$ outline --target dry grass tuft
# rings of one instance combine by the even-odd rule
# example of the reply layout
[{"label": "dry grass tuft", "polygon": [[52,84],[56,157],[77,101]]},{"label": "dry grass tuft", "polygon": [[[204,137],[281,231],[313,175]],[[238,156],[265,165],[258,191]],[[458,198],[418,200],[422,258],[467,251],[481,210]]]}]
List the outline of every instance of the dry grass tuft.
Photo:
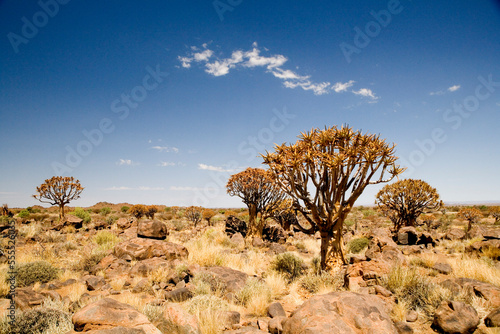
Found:
[{"label": "dry grass tuft", "polygon": [[462,258],[449,259],[449,262],[453,270],[452,275],[456,277],[462,277],[474,279],[495,285],[500,287],[500,271],[495,267],[494,267],[490,261],[485,261],[484,259],[480,259],[466,256],[460,257]]}]

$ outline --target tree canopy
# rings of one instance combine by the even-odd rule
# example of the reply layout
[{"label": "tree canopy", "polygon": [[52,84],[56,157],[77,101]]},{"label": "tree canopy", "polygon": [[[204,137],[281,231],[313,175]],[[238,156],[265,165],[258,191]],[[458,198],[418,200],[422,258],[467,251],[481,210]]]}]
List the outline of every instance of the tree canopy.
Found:
[{"label": "tree canopy", "polygon": [[[325,269],[331,266],[335,259],[345,263],[344,254],[342,248],[342,237],[341,233],[344,221],[356,201],[368,185],[388,182],[404,170],[396,164],[395,145],[387,143],[377,135],[363,133],[346,126],[338,127],[334,126],[323,129],[314,128],[310,132],[302,133],[295,144],[288,144],[276,145],[274,152],[263,155],[264,163],[268,165],[275,178],[283,191],[294,200],[294,207],[305,217],[310,226],[299,226],[305,233],[314,233],[320,230],[322,243],[321,248],[321,267]],[[327,264],[327,260],[332,263]]]},{"label": "tree canopy", "polygon": [[65,215],[64,210],[64,206],[70,202],[79,198],[84,189],[81,185],[80,182],[72,177],[55,176],[47,180],[35,189],[37,193],[32,196],[41,202],[59,206],[59,216],[60,220],[64,218]]}]

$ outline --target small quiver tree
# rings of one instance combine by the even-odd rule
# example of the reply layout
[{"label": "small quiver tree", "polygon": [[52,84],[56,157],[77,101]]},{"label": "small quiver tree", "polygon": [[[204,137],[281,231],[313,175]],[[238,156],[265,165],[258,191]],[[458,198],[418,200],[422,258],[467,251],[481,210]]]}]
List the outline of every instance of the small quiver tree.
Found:
[{"label": "small quiver tree", "polygon": [[9,217],[9,218],[14,216],[13,212],[9,209],[7,204],[3,204],[1,209],[0,212],[1,213],[0,215],[3,216]]},{"label": "small quiver tree", "polygon": [[203,220],[204,218],[207,222],[207,225],[209,226],[213,226],[212,225],[211,219],[216,215],[216,212],[214,210],[210,209],[206,209],[204,210],[203,210],[202,214]]},{"label": "small quiver tree", "polygon": [[[250,167],[245,170],[230,177],[226,186],[228,195],[241,197],[243,202],[247,205],[249,212],[248,237],[262,237],[265,219],[270,216],[272,212],[283,199],[285,195],[280,189],[279,185],[275,181],[271,172],[263,169]],[[257,217],[260,212],[262,218],[258,222]]]},{"label": "small quiver tree", "polygon": [[145,215],[150,219],[154,219],[154,215],[158,212],[158,207],[154,205],[148,205],[150,206],[146,206],[146,211]]},{"label": "small quiver tree", "polygon": [[436,219],[436,217],[432,214],[422,214],[420,217],[420,221],[427,227],[427,231],[430,232],[433,224]]},{"label": "small quiver tree", "polygon": [[43,203],[47,203],[53,205],[57,205],[59,208],[59,220],[62,221],[65,216],[64,207],[70,202],[79,198],[84,189],[81,185],[80,182],[72,177],[55,176],[50,179],[46,179],[45,182],[36,188],[37,194],[34,194],[33,197]]},{"label": "small quiver tree", "polygon": [[490,211],[490,213],[493,217],[495,220],[495,224],[499,222],[500,220],[500,206],[493,206],[495,207],[491,207],[489,211]]},{"label": "small quiver tree", "polygon": [[469,238],[469,233],[472,227],[472,223],[477,223],[479,220],[483,215],[481,211],[479,209],[475,208],[461,208],[458,213],[457,215],[458,217],[467,221],[467,225],[466,234],[467,238]]},{"label": "small quiver tree", "polygon": [[406,179],[384,186],[378,193],[375,201],[383,214],[391,220],[394,225],[394,231],[398,231],[402,226],[415,226],[417,219],[424,211],[433,210],[438,210],[443,206],[436,189],[432,187],[423,180]]},{"label": "small quiver tree", "polygon": [[292,225],[298,225],[298,221],[296,212],[293,207],[293,201],[290,199],[285,199],[279,203],[272,213],[271,217],[278,222],[279,225],[286,231],[290,231]]},{"label": "small quiver tree", "polygon": [[395,145],[390,145],[376,135],[366,134],[343,126],[326,128],[322,130],[316,128],[307,133],[302,133],[296,143],[277,145],[274,153],[267,152],[263,157],[281,188],[294,202],[294,206],[304,217],[310,226],[297,225],[304,233],[313,234],[319,230],[321,238],[321,270],[331,270],[337,263],[346,264],[343,248],[342,231],[344,222],[355,202],[368,185],[388,182],[403,171],[396,163],[397,158],[394,154]]},{"label": "small quiver tree", "polygon": [[189,206],[185,211],[184,215],[189,221],[193,222],[195,227],[196,227],[199,222],[201,221],[202,217],[203,208],[202,207],[194,206]]},{"label": "small quiver tree", "polygon": [[144,216],[148,213],[148,210],[146,206],[142,204],[138,204],[131,206],[128,212],[138,219],[142,218]]}]

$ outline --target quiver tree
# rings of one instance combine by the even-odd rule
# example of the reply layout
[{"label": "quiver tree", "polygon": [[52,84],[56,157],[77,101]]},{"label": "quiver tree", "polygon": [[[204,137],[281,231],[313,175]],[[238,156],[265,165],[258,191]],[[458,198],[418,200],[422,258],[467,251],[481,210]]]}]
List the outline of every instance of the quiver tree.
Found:
[{"label": "quiver tree", "polygon": [[286,231],[290,230],[292,225],[297,225],[298,223],[296,212],[293,208],[293,201],[289,198],[278,203],[277,207],[273,211],[271,217],[278,222],[281,227]]},{"label": "quiver tree", "polygon": [[150,206],[146,206],[146,211],[145,215],[150,219],[154,219],[154,215],[158,212],[158,207],[154,205],[148,205]]},{"label": "quiver tree", "polygon": [[481,211],[479,209],[475,208],[461,208],[458,213],[457,216],[462,219],[467,220],[468,224],[466,233],[467,237],[469,237],[469,233],[472,227],[472,223],[477,223],[479,220],[483,215]]},{"label": "quiver tree", "polygon": [[207,225],[210,226],[212,226],[211,220],[216,214],[216,212],[214,210],[210,209],[207,209],[203,210],[202,214],[203,220],[204,218],[207,222]]},{"label": "quiver tree", "polygon": [[[230,177],[226,186],[228,195],[241,197],[243,202],[247,205],[249,212],[248,236],[262,237],[264,227],[266,218],[271,216],[272,212],[283,199],[285,195],[280,189],[279,185],[275,183],[271,172],[263,169],[250,167],[245,170]],[[260,212],[262,218],[257,222],[257,217]]]},{"label": "quiver tree", "polygon": [[376,197],[376,203],[384,215],[389,218],[394,225],[394,230],[397,231],[403,226],[415,226],[417,219],[424,211],[433,210],[439,210],[443,205],[436,190],[424,181],[412,179],[405,179],[385,186],[379,191]]},{"label": "quiver tree", "polygon": [[137,204],[132,206],[131,206],[128,211],[128,212],[138,219],[142,218],[144,216],[148,213],[148,210],[146,206],[142,204]]},{"label": "quiver tree", "polygon": [[201,221],[202,217],[203,208],[202,207],[194,206],[189,206],[185,211],[184,215],[189,221],[193,222],[195,227],[196,227],[199,222]]},{"label": "quiver tree", "polygon": [[3,204],[0,213],[1,211],[1,216],[11,217],[15,216],[14,215],[9,209],[7,204]]},{"label": "quiver tree", "polygon": [[276,145],[274,154],[267,152],[263,157],[283,191],[294,200],[294,207],[302,214],[309,224],[308,228],[297,223],[297,227],[305,233],[313,234],[319,230],[321,238],[321,270],[330,270],[337,262],[346,263],[343,250],[342,231],[345,219],[366,186],[389,181],[403,171],[396,163],[397,158],[394,154],[395,145],[390,145],[376,135],[364,134],[344,126],[340,128],[332,127],[321,130],[316,128],[306,133],[302,133],[295,144]]},{"label": "quiver tree", "polygon": [[81,193],[84,189],[81,185],[79,181],[74,179],[74,177],[69,177],[55,176],[50,179],[46,179],[45,182],[35,189],[37,193],[33,197],[43,203],[47,203],[53,205],[57,205],[59,208],[59,219],[63,220],[65,216],[64,209],[65,205],[79,198]]},{"label": "quiver tree", "polygon": [[495,206],[490,208],[490,213],[493,217],[495,219],[495,223],[498,223],[500,220],[500,206]]}]

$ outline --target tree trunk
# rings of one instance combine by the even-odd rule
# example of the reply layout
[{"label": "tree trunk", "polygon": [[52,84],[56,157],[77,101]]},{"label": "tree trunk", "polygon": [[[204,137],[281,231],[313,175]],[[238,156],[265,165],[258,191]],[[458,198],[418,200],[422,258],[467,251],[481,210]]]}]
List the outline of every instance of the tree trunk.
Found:
[{"label": "tree trunk", "polygon": [[63,221],[65,217],[64,208],[64,204],[60,204],[59,207],[59,221],[61,222]]},{"label": "tree trunk", "polygon": [[260,232],[260,236],[258,230],[259,230],[259,226],[257,226],[257,220],[256,222],[257,214],[257,206],[254,204],[250,204],[248,205],[249,211],[249,217],[248,232],[248,236],[251,237],[257,236],[261,237],[262,235],[262,229]]},{"label": "tree trunk", "polygon": [[321,269],[324,271],[329,271],[338,266],[346,264],[346,260],[344,255],[342,234],[341,233],[341,229],[337,228],[336,230],[332,231],[321,231],[321,247],[320,251],[321,261]]}]

